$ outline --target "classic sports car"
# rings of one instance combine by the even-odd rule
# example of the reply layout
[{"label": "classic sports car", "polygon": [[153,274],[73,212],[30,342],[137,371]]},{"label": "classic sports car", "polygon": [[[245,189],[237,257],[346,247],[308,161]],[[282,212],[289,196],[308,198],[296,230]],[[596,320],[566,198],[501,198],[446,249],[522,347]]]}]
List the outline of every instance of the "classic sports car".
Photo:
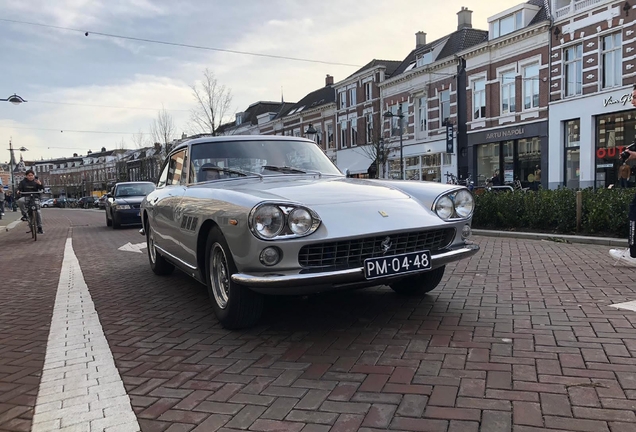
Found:
[{"label": "classic sports car", "polygon": [[357,179],[346,178],[313,141],[301,138],[277,136],[202,137],[181,143],[172,150],[164,164],[155,190],[147,195],[141,206],[143,228],[139,232],[146,236],[150,266],[155,274],[168,275],[177,267],[207,286],[215,313],[224,328],[240,328],[255,324],[263,309],[263,294],[293,295],[314,293],[332,289],[355,288],[386,284],[400,294],[430,292],[441,282],[446,264],[474,255],[480,249],[469,240],[474,203],[472,195],[465,187],[425,182]]}]

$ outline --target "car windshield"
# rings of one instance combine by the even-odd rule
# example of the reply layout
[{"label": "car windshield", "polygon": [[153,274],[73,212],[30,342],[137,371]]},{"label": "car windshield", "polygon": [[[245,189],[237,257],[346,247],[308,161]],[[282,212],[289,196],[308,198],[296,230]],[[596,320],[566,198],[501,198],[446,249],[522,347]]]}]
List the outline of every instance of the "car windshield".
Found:
[{"label": "car windshield", "polygon": [[143,183],[141,184],[130,184],[118,185],[116,188],[115,197],[138,196],[144,196],[150,193],[155,189],[155,185],[150,183]]},{"label": "car windshield", "polygon": [[[251,174],[265,176],[287,174],[319,173],[323,175],[343,175],[316,144],[304,141],[280,140],[247,140],[245,141],[224,141],[193,144],[191,148],[191,169],[192,173],[191,182],[200,182],[233,177],[244,177]],[[241,171],[240,174],[232,173],[231,170]]]}]

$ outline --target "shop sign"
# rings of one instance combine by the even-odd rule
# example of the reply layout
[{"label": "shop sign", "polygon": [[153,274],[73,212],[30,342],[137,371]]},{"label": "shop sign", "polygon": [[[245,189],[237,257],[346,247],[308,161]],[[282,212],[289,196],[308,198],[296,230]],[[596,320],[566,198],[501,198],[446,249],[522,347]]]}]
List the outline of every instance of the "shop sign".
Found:
[{"label": "shop sign", "polygon": [[610,96],[603,101],[604,105],[604,107],[606,107],[610,105],[620,104],[624,106],[631,102],[633,98],[633,97],[632,93],[626,93],[619,98],[615,98],[612,96]]},{"label": "shop sign", "polygon": [[618,158],[618,156],[622,153],[625,148],[625,146],[617,146],[619,147],[603,148],[598,148],[596,151],[596,157],[600,159],[611,158]]},{"label": "shop sign", "polygon": [[450,154],[454,153],[454,132],[453,125],[451,124],[447,124],[446,129],[446,153],[450,153]]},{"label": "shop sign", "polygon": [[499,138],[503,138],[514,137],[524,135],[525,131],[524,126],[519,128],[511,129],[486,133],[486,139],[491,140]]},{"label": "shop sign", "polygon": [[597,165],[597,169],[609,168],[613,168],[614,166],[614,164],[610,163],[608,164],[599,164]]}]

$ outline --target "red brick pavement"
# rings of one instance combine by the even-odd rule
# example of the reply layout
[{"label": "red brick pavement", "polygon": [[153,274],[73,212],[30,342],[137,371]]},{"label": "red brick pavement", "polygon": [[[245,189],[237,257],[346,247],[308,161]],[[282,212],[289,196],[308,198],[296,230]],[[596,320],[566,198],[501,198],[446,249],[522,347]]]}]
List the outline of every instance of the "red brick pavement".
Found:
[{"label": "red brick pavement", "polygon": [[636,429],[636,364],[633,358],[636,351],[635,312],[611,309],[607,305],[634,299],[634,269],[612,267],[605,247],[479,237],[482,253],[449,268],[441,289],[424,296],[404,299],[385,287],[303,298],[270,298],[263,322],[253,329],[237,332],[223,330],[213,317],[204,287],[178,272],[164,279],[150,273],[146,255],[116,250],[124,244],[143,242],[136,229],[112,231],[104,226],[101,213],[72,213],[74,246],[118,367],[143,431],[212,431],[216,430],[289,431],[403,430],[458,431],[530,431],[547,430],[628,432]]},{"label": "red brick pavement", "polygon": [[60,272],[65,242],[69,231],[70,221],[58,209],[43,210],[44,227],[47,234],[39,237],[37,242],[33,242],[22,223],[8,232],[0,232],[0,295],[1,302],[0,313],[0,431],[30,431],[32,415],[44,361],[50,323]]}]

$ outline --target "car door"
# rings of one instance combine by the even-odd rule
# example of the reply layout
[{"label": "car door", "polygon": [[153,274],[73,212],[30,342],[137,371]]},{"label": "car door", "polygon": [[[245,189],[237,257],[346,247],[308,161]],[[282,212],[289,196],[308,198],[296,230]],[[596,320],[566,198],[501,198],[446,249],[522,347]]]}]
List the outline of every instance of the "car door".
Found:
[{"label": "car door", "polygon": [[181,199],[185,192],[185,186],[187,177],[187,149],[181,149],[171,155],[162,173],[163,178],[165,172],[165,184],[161,185],[161,178],[156,190],[150,195],[148,202],[152,207],[151,215],[153,222],[152,226],[155,231],[155,241],[158,246],[166,252],[175,257],[179,258],[179,244],[180,240],[178,237],[180,221],[181,216],[178,210]]}]

